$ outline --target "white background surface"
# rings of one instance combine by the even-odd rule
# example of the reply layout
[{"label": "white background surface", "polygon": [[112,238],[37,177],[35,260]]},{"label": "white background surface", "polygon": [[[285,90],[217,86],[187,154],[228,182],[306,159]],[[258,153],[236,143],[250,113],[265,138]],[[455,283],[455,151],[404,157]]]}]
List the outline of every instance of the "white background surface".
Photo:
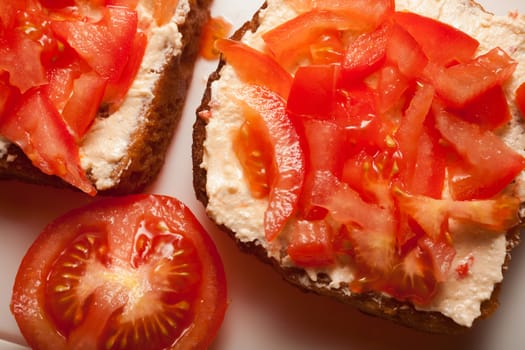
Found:
[{"label": "white background surface", "polygon": [[[286,283],[267,266],[252,257],[239,252],[231,240],[212,226],[205,216],[202,206],[195,198],[192,186],[191,161],[191,129],[207,76],[215,67],[215,62],[199,61],[182,119],[169,152],[167,162],[160,177],[147,192],[160,193],[177,197],[188,205],[208,229],[219,249],[226,267],[229,291],[229,308],[222,328],[211,350],[301,350],[378,349],[472,349],[491,350],[520,349],[525,347],[525,246],[518,247],[514,252],[500,298],[501,306],[491,318],[478,324],[469,332],[460,336],[440,336],[424,334],[361,314],[350,307],[323,297],[303,293]],[[89,199],[77,193],[10,182],[0,182],[0,340],[0,349],[19,349],[24,343],[9,309],[12,284],[19,264],[24,254],[36,236],[48,222],[70,209],[86,203]],[[212,10],[212,16],[222,16],[236,27],[249,19],[263,0],[215,0]],[[516,8],[525,14],[525,0],[477,0],[487,9],[501,15]]]}]

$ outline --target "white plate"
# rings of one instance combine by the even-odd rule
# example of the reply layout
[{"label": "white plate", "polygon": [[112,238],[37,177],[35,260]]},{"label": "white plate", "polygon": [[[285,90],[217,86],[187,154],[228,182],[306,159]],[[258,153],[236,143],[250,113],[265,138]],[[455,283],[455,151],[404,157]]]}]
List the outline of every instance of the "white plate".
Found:
[{"label": "white plate", "polygon": [[[252,257],[239,252],[232,241],[214,227],[205,216],[202,206],[195,198],[192,187],[191,160],[191,131],[195,116],[194,112],[200,101],[207,75],[215,68],[215,62],[199,61],[196,70],[184,113],[168,155],[168,160],[160,177],[148,191],[175,196],[187,204],[209,230],[221,253],[226,267],[229,291],[229,307],[225,321],[212,350],[226,349],[231,350],[329,349],[414,349],[422,347],[428,349],[517,349],[525,344],[523,325],[525,318],[525,247],[516,248],[500,297],[501,306],[491,318],[480,323],[469,332],[460,336],[436,336],[417,332],[361,314],[350,307],[323,297],[303,293],[286,283],[267,266]],[[20,349],[25,343],[9,310],[12,284],[19,264],[25,252],[36,236],[48,222],[68,210],[88,202],[84,196],[71,192],[10,182],[0,182],[0,273],[2,277],[0,284],[0,340],[0,349]],[[211,15],[224,17],[236,27],[251,17],[254,11],[262,4],[262,0],[245,0],[241,1],[215,0]],[[521,0],[479,0],[488,10],[502,15],[516,8],[525,14],[525,2]]]}]

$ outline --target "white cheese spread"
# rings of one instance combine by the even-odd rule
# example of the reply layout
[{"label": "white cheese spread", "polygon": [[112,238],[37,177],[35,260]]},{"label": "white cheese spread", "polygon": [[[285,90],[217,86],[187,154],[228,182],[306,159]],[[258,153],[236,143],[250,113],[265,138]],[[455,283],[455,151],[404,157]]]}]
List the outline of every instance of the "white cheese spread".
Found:
[{"label": "white cheese spread", "polygon": [[[270,249],[264,237],[263,218],[267,200],[253,198],[243,178],[241,167],[232,149],[232,135],[243,122],[241,108],[230,98],[242,85],[232,68],[226,64],[221,71],[221,78],[212,84],[211,117],[207,125],[202,167],[207,170],[207,192],[209,199],[207,210],[217,223],[225,225],[235,232],[238,239],[244,242],[254,242]],[[480,315],[480,304],[490,297],[495,284],[502,281],[502,267],[506,254],[506,241],[505,234],[464,231],[459,227],[453,230],[456,252],[451,271],[471,256],[474,262],[467,277],[459,279],[452,272],[449,281],[444,282],[434,300],[425,310],[439,311],[461,325],[468,326]],[[480,52],[485,52],[495,46],[499,46],[510,54],[519,63],[514,76],[520,78],[511,80],[506,87],[507,96],[512,96],[519,82],[525,80],[525,16],[498,17],[486,13],[467,0],[446,1],[442,0],[396,0],[396,10],[407,9],[449,23],[481,41]],[[287,7],[285,2],[277,0],[267,0],[268,8],[260,12],[260,27],[255,33],[247,32],[241,41],[261,50],[264,44],[260,34],[297,15],[292,9]],[[523,153],[525,138],[522,126],[518,124],[519,116],[516,107],[512,104],[511,109],[515,119],[509,127],[502,131],[502,137],[511,147]],[[354,278],[350,267],[339,266],[329,271],[310,269],[306,272],[314,283],[319,273],[328,273],[332,280],[329,288],[341,288]],[[287,265],[289,258],[282,259],[278,248],[273,243],[269,255]],[[521,200],[525,199],[525,178],[521,174],[518,189]],[[347,288],[344,293],[351,294]]]}]

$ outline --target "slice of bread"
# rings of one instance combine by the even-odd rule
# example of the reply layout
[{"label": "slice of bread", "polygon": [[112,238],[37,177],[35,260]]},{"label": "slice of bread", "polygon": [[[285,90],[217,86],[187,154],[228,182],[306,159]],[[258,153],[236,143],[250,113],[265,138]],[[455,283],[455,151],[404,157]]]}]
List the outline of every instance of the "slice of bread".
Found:
[{"label": "slice of bread", "polygon": [[[456,294],[455,298],[439,292],[434,301],[427,307],[416,307],[411,303],[397,300],[383,293],[374,292],[352,293],[344,283],[336,283],[342,280],[328,271],[316,272],[294,266],[286,255],[286,251],[272,248],[265,238],[262,220],[267,201],[251,198],[232,147],[232,136],[242,122],[243,118],[232,97],[235,86],[242,86],[232,67],[222,58],[215,72],[211,74],[194,124],[192,153],[193,159],[194,188],[198,199],[203,203],[209,216],[220,228],[231,236],[242,251],[256,256],[270,264],[288,281],[303,290],[329,296],[354,306],[365,313],[394,321],[416,329],[436,333],[457,333],[469,329],[475,320],[487,317],[498,308],[498,296],[504,271],[508,268],[511,250],[519,243],[519,227],[501,233],[498,237],[481,237],[476,244],[484,250],[479,254],[496,257],[488,262],[497,266],[486,270],[481,266],[472,270],[472,278],[466,278],[471,282],[451,281],[447,288],[462,294],[474,289],[476,296]],[[511,98],[519,83],[525,81],[525,16],[513,13],[501,18],[488,13],[477,3],[467,0],[445,1],[403,0],[396,2],[396,10],[408,10],[441,20],[466,32],[480,41],[480,53],[498,45],[510,54],[518,63],[514,76],[505,86],[507,96]],[[231,38],[263,50],[262,33],[295,16],[294,10],[281,0],[268,0],[249,22],[245,23]],[[519,111],[511,102],[512,121],[499,132],[504,141],[520,154],[524,155],[525,135]],[[521,204],[525,202],[525,179],[523,173],[516,179],[516,188]],[[453,267],[470,254],[471,250],[458,248]],[[483,278],[490,281],[481,287]]]},{"label": "slice of bread", "polygon": [[[81,166],[99,193],[120,194],[139,192],[155,179],[164,162],[166,152],[177,124],[181,116],[187,91],[193,72],[194,63],[199,52],[199,37],[202,27],[208,21],[210,0],[180,0],[172,17],[165,25],[151,29],[143,61],[136,78],[120,108],[116,112],[108,113],[103,106],[89,131],[80,142],[80,151]],[[0,178],[21,180],[32,183],[64,187],[69,185],[56,176],[47,175],[38,170],[17,146],[0,137]],[[139,2],[138,11],[140,21],[151,20],[151,15],[147,7],[148,1]]]}]

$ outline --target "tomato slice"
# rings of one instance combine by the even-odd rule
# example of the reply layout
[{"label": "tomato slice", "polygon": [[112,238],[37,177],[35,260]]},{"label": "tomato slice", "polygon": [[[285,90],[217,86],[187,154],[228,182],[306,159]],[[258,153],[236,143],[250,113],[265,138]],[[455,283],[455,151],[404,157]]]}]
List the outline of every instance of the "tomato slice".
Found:
[{"label": "tomato slice", "polygon": [[20,328],[29,345],[36,348],[70,349],[74,348],[109,349],[172,349],[207,348],[213,340],[222,322],[226,310],[227,294],[225,274],[220,257],[211,239],[187,207],[177,200],[166,196],[141,194],[132,196],[101,200],[63,215],[45,228],[27,252],[16,276],[11,303],[11,309]]},{"label": "tomato slice", "polygon": [[124,7],[114,7],[108,6],[104,12],[104,16],[99,22],[71,20],[55,21],[52,24],[52,29],[57,36],[69,44],[95,70],[98,74],[112,82],[116,81],[120,78],[123,71],[126,66],[130,56],[134,38],[137,30],[138,18],[136,12]]},{"label": "tomato slice", "polygon": [[71,96],[65,105],[61,115],[70,128],[74,136],[78,141],[85,134],[97,114],[101,102],[105,92],[107,80],[103,78],[93,71],[83,74],[74,80]]},{"label": "tomato slice", "polygon": [[447,66],[454,63],[471,61],[479,45],[478,41],[470,36],[454,27],[439,21],[411,12],[396,12],[394,18],[396,23],[403,27],[418,43],[427,57],[439,66]]},{"label": "tomato slice", "polygon": [[282,97],[287,99],[292,81],[291,75],[268,55],[254,49],[240,42],[227,39],[218,39],[216,42],[216,47],[224,56],[228,63],[232,65],[242,81],[250,84],[261,85],[275,92]]},{"label": "tomato slice", "polygon": [[275,239],[279,234],[288,220],[297,209],[299,198],[304,180],[304,173],[305,161],[299,137],[286,111],[286,103],[280,96],[268,89],[258,86],[249,86],[240,93],[245,103],[259,115],[266,127],[265,138],[272,145],[273,151],[272,173],[273,179],[270,185],[269,201],[267,210],[265,211],[264,220],[265,235],[268,241]]},{"label": "tomato slice", "polygon": [[20,147],[36,167],[46,174],[56,175],[90,195],[94,195],[96,191],[80,166],[78,147],[73,137],[69,132],[61,116],[43,92],[39,90],[32,90],[23,96],[19,106],[8,117],[4,117],[0,124],[0,133]]},{"label": "tomato slice", "polygon": [[451,167],[451,190],[456,199],[488,198],[497,194],[507,186],[525,167],[525,158],[517,153],[505,144],[500,137],[489,130],[485,130],[477,125],[469,123],[445,111],[439,110],[436,117],[436,126],[441,134],[467,163],[459,166],[456,170]]},{"label": "tomato slice", "polygon": [[332,240],[333,234],[331,226],[327,222],[322,220],[318,221],[298,220],[293,225],[290,241],[287,251],[291,259],[297,264],[305,267],[312,266],[316,267],[332,265],[335,261],[335,257],[332,244]]}]

